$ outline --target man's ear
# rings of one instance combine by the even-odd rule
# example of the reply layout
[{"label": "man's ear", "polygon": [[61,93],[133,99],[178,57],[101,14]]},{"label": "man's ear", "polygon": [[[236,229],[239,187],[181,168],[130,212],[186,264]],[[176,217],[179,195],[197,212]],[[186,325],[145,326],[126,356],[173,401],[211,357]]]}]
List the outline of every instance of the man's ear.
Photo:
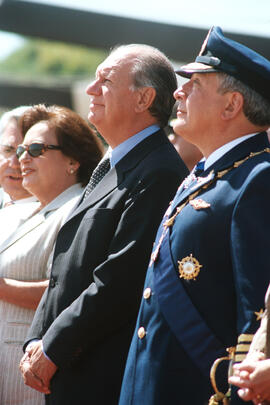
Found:
[{"label": "man's ear", "polygon": [[242,111],[244,102],[244,99],[242,94],[238,92],[228,92],[226,95],[226,101],[225,106],[222,112],[222,117],[224,120],[228,120],[232,119],[236,116]]},{"label": "man's ear", "polygon": [[150,87],[142,87],[137,90],[137,102],[135,107],[135,111],[139,113],[144,111],[148,110],[151,106],[156,96],[156,91],[154,88]]}]

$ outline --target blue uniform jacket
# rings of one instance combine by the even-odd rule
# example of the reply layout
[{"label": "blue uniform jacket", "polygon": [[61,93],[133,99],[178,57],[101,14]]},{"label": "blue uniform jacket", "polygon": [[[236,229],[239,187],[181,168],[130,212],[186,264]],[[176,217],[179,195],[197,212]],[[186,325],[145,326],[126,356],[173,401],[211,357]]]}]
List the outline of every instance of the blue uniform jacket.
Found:
[{"label": "blue uniform jacket", "polygon": [[[226,347],[236,346],[239,334],[253,334],[259,326],[258,314],[264,305],[264,296],[270,277],[270,260],[269,247],[270,217],[269,213],[270,195],[270,155],[269,150],[259,153],[269,146],[268,138],[264,132],[241,143],[228,152],[203,173],[202,177],[186,183],[186,187],[180,187],[158,231],[152,255],[153,261],[149,266],[135,332],[132,340],[123,381],[119,405],[136,405],[140,404],[155,405],[205,405],[213,392],[209,376],[210,367],[216,358],[226,354]],[[201,190],[184,207],[180,207],[196,190]],[[243,403],[234,392],[231,405]],[[239,165],[228,171],[222,172],[233,165],[235,161],[240,161]],[[164,223],[174,216],[171,226],[164,227]],[[255,152],[254,156],[242,161],[251,152]],[[220,178],[215,179],[216,172],[220,172]]]}]

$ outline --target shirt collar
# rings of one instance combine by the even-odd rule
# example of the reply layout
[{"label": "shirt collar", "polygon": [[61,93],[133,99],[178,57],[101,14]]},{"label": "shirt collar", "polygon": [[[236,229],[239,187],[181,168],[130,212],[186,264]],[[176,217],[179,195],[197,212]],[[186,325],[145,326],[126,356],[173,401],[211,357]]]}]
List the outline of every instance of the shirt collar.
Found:
[{"label": "shirt collar", "polygon": [[[21,204],[30,202],[34,202],[38,200],[37,199],[35,196],[30,196],[25,198],[17,200],[13,200],[13,203],[16,204]],[[12,200],[11,199],[8,193],[4,192],[3,193],[3,204],[7,203]]]},{"label": "shirt collar", "polygon": [[115,166],[124,156],[138,144],[146,138],[152,134],[160,129],[158,125],[155,124],[148,127],[134,135],[129,138],[117,146],[113,149],[109,149],[110,154],[110,162],[111,168]]}]

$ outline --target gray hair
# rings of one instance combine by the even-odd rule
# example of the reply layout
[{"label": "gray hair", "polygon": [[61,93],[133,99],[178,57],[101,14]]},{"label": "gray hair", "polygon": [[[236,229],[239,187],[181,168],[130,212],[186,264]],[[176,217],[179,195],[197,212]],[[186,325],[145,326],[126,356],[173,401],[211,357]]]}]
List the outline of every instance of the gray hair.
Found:
[{"label": "gray hair", "polygon": [[4,113],[0,119],[0,140],[2,135],[2,134],[10,121],[13,120],[14,120],[18,123],[20,118],[21,118],[25,111],[31,107],[32,106],[20,106]]},{"label": "gray hair", "polygon": [[259,126],[270,126],[270,103],[262,96],[248,86],[243,83],[232,76],[225,73],[218,73],[220,82],[219,90],[222,94],[228,91],[236,91],[242,94],[244,100],[243,109],[244,114],[249,121],[253,124]]},{"label": "gray hair", "polygon": [[152,116],[156,118],[161,127],[165,127],[167,124],[171,114],[175,101],[173,94],[177,87],[177,81],[173,66],[165,55],[161,51],[154,47],[142,44],[131,44],[129,45],[122,45],[113,49],[110,55],[123,51],[134,55],[134,63],[132,67],[131,74],[133,77],[133,90],[143,87],[153,87],[156,91],[156,96],[149,110]]}]

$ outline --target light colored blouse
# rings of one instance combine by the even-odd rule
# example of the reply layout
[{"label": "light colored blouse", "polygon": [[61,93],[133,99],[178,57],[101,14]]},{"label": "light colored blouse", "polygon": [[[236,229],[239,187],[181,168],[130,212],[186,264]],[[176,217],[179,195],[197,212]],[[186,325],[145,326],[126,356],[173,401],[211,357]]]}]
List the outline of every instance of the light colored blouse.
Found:
[{"label": "light colored blouse", "polygon": [[[48,260],[52,253],[58,232],[67,217],[77,204],[83,190],[80,185],[76,184],[66,190],[41,210],[29,218],[16,229],[0,246],[0,277],[29,281],[40,280],[48,278]],[[10,404],[25,405],[39,405],[44,403],[44,395],[24,385],[18,366],[20,360],[23,354],[22,345],[34,315],[34,310],[22,307],[0,300],[0,405]]]}]

